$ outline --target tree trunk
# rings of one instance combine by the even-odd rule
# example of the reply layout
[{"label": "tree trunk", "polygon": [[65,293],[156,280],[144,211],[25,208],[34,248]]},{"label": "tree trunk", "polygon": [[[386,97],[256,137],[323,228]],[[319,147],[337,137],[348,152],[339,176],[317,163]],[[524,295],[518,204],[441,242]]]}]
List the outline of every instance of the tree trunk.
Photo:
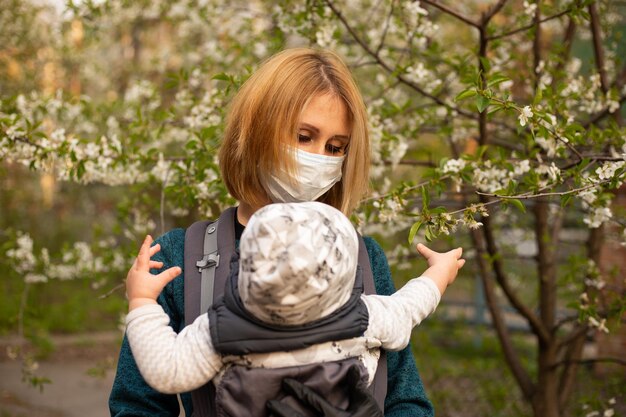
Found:
[{"label": "tree trunk", "polygon": [[537,270],[539,281],[539,305],[541,322],[550,335],[545,339],[538,339],[538,367],[537,386],[533,398],[532,405],[535,417],[559,417],[559,375],[556,366],[558,349],[557,340],[554,334],[556,314],[557,291],[556,284],[556,254],[554,237],[550,230],[549,223],[549,207],[547,201],[540,200],[536,202],[534,209],[535,221],[535,235],[538,249],[537,258]]},{"label": "tree trunk", "polygon": [[535,390],[532,402],[532,406],[535,417],[560,417],[559,402],[558,403],[559,393],[559,376],[556,367],[552,366],[556,363],[556,345],[553,337],[547,345],[539,341],[538,372],[537,389]]}]

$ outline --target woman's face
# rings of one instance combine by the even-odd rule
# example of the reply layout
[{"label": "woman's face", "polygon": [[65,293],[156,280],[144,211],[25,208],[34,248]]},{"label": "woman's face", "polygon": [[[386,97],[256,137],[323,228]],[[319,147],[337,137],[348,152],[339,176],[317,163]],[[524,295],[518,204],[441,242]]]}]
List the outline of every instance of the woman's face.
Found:
[{"label": "woman's face", "polygon": [[306,152],[329,156],[344,156],[350,139],[351,130],[348,111],[346,106],[342,99],[332,94],[328,93],[322,95],[314,96],[304,108],[298,128],[298,147]]}]

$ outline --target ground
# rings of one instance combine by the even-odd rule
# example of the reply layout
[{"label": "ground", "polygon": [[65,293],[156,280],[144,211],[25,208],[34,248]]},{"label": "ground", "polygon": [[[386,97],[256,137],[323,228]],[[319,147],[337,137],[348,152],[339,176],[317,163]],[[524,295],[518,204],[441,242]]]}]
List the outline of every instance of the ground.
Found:
[{"label": "ground", "polygon": [[108,397],[114,376],[113,365],[117,356],[121,335],[118,331],[92,334],[87,336],[61,336],[52,338],[55,351],[39,362],[38,375],[48,377],[53,383],[44,385],[43,392],[22,381],[22,367],[19,361],[10,359],[7,354],[7,347],[16,345],[16,339],[0,339],[0,417],[109,417]]}]

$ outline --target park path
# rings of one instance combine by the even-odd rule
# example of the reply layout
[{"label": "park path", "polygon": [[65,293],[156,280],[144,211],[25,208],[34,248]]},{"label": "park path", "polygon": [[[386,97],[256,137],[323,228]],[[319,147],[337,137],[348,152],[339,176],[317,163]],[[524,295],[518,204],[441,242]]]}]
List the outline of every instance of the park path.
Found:
[{"label": "park path", "polygon": [[56,348],[54,353],[39,363],[38,375],[48,377],[53,383],[44,385],[43,392],[22,381],[21,362],[8,359],[6,354],[8,346],[14,345],[15,341],[10,339],[0,339],[0,415],[4,417],[109,417],[108,398],[115,372],[114,366],[118,351],[121,335],[118,331],[75,336],[53,337],[53,343]]}]

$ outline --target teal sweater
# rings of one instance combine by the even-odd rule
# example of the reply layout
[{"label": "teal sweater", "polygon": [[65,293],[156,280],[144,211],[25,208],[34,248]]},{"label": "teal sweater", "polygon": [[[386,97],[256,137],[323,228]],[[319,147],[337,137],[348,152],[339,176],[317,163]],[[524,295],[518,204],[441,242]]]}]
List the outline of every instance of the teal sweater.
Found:
[{"label": "teal sweater", "polygon": [[[141,376],[131,352],[128,340],[124,337],[119,357],[117,371],[109,400],[111,416],[173,417],[179,415],[179,403],[176,395],[161,394],[148,386]],[[388,352],[388,391],[385,403],[385,417],[434,417],[433,408],[425,393],[409,346],[399,352]],[[167,285],[157,300],[170,318],[170,325],[178,333],[184,326],[184,306],[183,273]],[[377,294],[390,295],[395,291],[386,258],[383,251],[373,238],[364,237],[372,268]],[[184,269],[184,247],[185,229],[174,229],[157,239],[155,243],[160,243],[162,249],[152,259],[164,262],[163,270],[177,265]],[[192,416],[192,403],[190,393],[181,394],[181,400],[187,416]]]}]

